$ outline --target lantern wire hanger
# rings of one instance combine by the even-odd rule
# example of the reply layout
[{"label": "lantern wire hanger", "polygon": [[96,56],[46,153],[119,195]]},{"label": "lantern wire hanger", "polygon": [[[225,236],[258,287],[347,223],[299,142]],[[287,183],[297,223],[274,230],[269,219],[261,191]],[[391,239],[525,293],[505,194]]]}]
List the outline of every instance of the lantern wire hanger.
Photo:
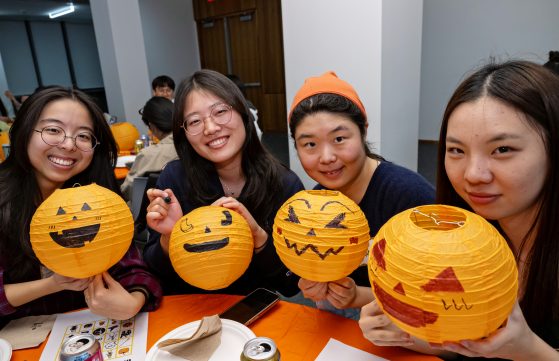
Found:
[{"label": "lantern wire hanger", "polygon": [[416,223],[416,224],[420,221],[417,219],[417,215],[423,216],[424,217],[430,220],[437,226],[443,225],[444,224],[453,225],[459,227],[460,227],[464,226],[465,222],[463,221],[448,221],[440,219],[439,215],[436,213],[432,213],[432,212],[427,214],[422,212],[415,208],[412,212],[414,213],[414,219]]}]

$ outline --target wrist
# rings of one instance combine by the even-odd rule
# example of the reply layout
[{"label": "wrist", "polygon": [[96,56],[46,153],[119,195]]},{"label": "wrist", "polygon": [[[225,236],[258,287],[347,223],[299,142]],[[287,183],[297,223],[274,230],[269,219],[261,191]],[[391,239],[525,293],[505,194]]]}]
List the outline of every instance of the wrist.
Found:
[{"label": "wrist", "polygon": [[169,254],[169,247],[170,235],[161,234],[160,237],[160,244],[162,248],[164,253],[167,255]]},{"label": "wrist", "polygon": [[147,291],[138,287],[139,288],[134,288],[130,290],[129,291],[129,292],[131,296],[134,300],[133,314],[129,317],[132,317],[140,311],[143,307],[147,301],[149,297]]},{"label": "wrist", "polygon": [[62,291],[64,288],[55,280],[55,276],[54,274],[42,280],[46,283],[46,288],[43,288],[44,293],[43,296]]}]

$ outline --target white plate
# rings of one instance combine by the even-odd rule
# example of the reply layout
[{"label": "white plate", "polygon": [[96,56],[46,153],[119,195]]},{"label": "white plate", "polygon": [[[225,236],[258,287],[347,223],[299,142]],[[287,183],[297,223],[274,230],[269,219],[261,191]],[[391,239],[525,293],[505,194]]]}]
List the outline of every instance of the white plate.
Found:
[{"label": "white plate", "polygon": [[127,162],[132,162],[135,160],[136,156],[134,155],[129,155],[125,156],[119,156],[117,159],[116,167],[125,167]]},{"label": "white plate", "polygon": [[0,361],[8,361],[11,359],[12,353],[12,348],[10,344],[6,340],[2,339],[0,339]]},{"label": "white plate", "polygon": [[[243,349],[245,342],[257,336],[253,333],[249,328],[238,322],[226,319],[221,319],[222,325],[221,343],[208,361],[227,361],[239,358]],[[184,360],[158,348],[157,344],[162,341],[171,338],[185,338],[191,336],[196,330],[200,324],[200,320],[198,320],[179,327],[171,331],[157,341],[147,354],[145,361],[165,361]]]}]

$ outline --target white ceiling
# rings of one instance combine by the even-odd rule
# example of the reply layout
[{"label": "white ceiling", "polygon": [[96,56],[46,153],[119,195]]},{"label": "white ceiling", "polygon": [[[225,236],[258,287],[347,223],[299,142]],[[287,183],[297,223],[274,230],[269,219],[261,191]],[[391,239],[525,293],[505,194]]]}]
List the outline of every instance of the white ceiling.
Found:
[{"label": "white ceiling", "polygon": [[0,0],[0,20],[39,20],[52,21],[91,22],[91,14],[89,0],[74,0],[75,12],[52,20],[48,18],[48,13],[57,9],[67,6],[70,1],[56,0]]}]

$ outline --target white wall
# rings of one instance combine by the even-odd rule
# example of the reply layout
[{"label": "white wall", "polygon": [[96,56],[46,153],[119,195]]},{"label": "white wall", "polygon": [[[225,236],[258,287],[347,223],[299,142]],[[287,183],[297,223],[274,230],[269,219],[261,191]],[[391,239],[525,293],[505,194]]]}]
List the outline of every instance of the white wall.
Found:
[{"label": "white wall", "polygon": [[[181,80],[190,75],[195,71],[200,69],[200,65],[196,27],[194,18],[192,0],[167,0],[163,2],[159,0],[139,0],[140,12],[150,80],[160,75],[167,75],[174,79],[177,85]],[[151,83],[146,86],[151,87]]]},{"label": "white wall", "polygon": [[151,81],[155,76],[163,74],[171,76],[177,82],[200,68],[195,26],[191,0],[168,0],[164,2],[155,0],[91,0],[91,7],[108,105],[110,113],[117,116],[119,121],[124,120],[134,123],[142,134],[148,131],[137,112],[151,96]]},{"label": "white wall", "polygon": [[[334,70],[338,76],[353,85],[362,100],[368,115],[369,127],[367,137],[374,151],[381,154],[389,160],[414,170],[417,166],[417,136],[418,128],[422,1],[396,0],[348,0],[344,1],[330,0],[282,0],[282,9],[287,105],[289,110],[294,95],[306,77],[319,75],[328,70]],[[290,166],[299,176],[308,188],[315,184],[302,169],[290,138]]]},{"label": "white wall", "polygon": [[138,0],[95,0],[90,3],[99,54],[109,113],[117,116],[119,121],[127,121],[132,123],[143,133],[147,132],[147,129],[141,120],[138,110],[144,105],[146,100],[151,96],[150,89],[145,84],[150,84],[139,9]]},{"label": "white wall", "polygon": [[381,153],[386,159],[413,170],[417,170],[419,122],[419,100],[421,63],[421,38],[423,1],[395,0],[384,0],[382,7],[382,22],[381,107],[380,126],[381,142],[380,147]]},{"label": "white wall", "polygon": [[[380,137],[380,88],[381,0],[347,0],[343,1],[331,0],[282,0],[282,9],[286,94],[288,112],[294,96],[307,77],[319,75],[331,69],[342,79],[352,84],[358,93],[366,109],[369,122],[368,141],[377,149]],[[297,173],[308,189],[316,183],[307,176],[300,164],[290,136],[290,168]],[[312,26],[308,25],[312,20]]]},{"label": "white wall", "polygon": [[437,140],[442,116],[447,102],[456,87],[466,74],[476,67],[485,63],[490,56],[504,61],[511,58],[521,58],[543,64],[548,59],[548,50],[559,50],[559,23],[558,19],[559,9],[559,0],[470,0],[466,1],[446,0],[424,0],[423,35],[423,42],[421,74],[420,121],[419,139]]}]

